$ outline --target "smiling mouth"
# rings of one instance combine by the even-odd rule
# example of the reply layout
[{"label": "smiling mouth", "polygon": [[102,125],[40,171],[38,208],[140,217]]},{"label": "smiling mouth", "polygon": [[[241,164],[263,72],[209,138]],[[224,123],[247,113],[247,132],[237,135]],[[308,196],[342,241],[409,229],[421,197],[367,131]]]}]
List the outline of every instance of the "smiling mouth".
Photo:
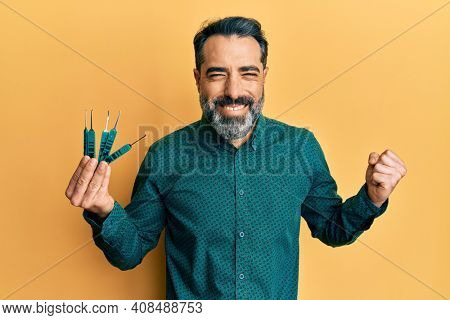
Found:
[{"label": "smiling mouth", "polygon": [[248,106],[249,105],[228,105],[224,106],[221,106],[223,109],[233,111],[237,111],[242,110]]}]

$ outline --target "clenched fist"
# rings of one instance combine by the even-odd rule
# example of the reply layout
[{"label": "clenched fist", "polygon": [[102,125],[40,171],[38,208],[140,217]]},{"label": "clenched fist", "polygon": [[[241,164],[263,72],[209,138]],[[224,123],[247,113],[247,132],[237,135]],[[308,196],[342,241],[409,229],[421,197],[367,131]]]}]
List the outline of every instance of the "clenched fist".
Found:
[{"label": "clenched fist", "polygon": [[105,218],[112,210],[114,206],[114,199],[108,194],[108,188],[111,172],[111,168],[104,160],[98,165],[97,159],[84,156],[81,160],[69,183],[65,193],[72,205],[82,208],[94,213],[103,218]]},{"label": "clenched fist", "polygon": [[377,206],[380,207],[392,192],[397,184],[406,174],[407,170],[403,162],[395,153],[390,150],[386,150],[380,155],[375,152],[370,153],[368,162],[369,164],[366,173],[366,179],[368,190],[368,194],[373,203]]}]

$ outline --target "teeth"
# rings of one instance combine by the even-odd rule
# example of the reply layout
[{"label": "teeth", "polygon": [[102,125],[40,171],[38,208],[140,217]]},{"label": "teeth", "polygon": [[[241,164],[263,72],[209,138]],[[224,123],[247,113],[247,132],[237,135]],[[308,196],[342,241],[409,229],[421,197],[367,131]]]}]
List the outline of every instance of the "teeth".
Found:
[{"label": "teeth", "polygon": [[243,105],[241,105],[239,106],[234,108],[232,107],[224,106],[224,109],[229,110],[237,111],[242,109],[246,106]]}]

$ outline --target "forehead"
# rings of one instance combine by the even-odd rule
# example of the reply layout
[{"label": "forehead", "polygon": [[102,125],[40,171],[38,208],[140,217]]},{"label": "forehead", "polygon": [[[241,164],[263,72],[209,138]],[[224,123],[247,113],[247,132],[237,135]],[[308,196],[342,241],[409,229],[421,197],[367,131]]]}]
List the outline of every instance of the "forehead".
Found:
[{"label": "forehead", "polygon": [[249,36],[243,37],[239,37],[235,35],[230,36],[214,35],[207,39],[203,47],[204,65],[206,68],[210,66],[234,66],[249,65],[251,64],[261,66],[261,50],[259,44],[254,38]]}]

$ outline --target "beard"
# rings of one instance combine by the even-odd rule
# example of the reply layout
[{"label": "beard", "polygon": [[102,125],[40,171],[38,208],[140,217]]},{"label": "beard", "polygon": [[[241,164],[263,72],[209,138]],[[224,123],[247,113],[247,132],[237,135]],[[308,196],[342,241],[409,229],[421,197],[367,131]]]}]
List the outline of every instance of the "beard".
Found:
[{"label": "beard", "polygon": [[[253,98],[248,96],[241,96],[234,100],[228,96],[223,96],[215,98],[209,101],[207,97],[202,94],[199,95],[200,104],[204,115],[208,121],[221,137],[227,140],[235,140],[245,137],[251,129],[261,113],[264,103],[264,88],[261,98],[255,102]],[[244,115],[228,116],[223,115],[217,108],[233,104],[238,105],[249,106],[248,110]]]}]

